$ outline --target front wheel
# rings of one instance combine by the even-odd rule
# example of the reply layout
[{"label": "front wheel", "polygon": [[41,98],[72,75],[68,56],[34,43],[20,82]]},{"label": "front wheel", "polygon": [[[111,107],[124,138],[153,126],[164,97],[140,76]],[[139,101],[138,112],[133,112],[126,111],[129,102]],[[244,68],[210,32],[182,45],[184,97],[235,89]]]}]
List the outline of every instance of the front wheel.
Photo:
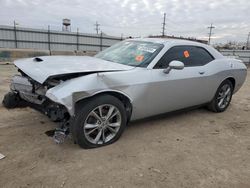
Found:
[{"label": "front wheel", "polygon": [[82,148],[93,148],[102,146],[110,144],[118,140],[125,128],[127,120],[125,108],[122,102],[117,98],[110,95],[102,95],[100,96],[94,97],[88,101],[81,103],[79,109],[77,110],[75,119],[72,126],[72,133],[75,140]]},{"label": "front wheel", "polygon": [[209,110],[213,111],[214,112],[222,112],[226,110],[230,103],[232,98],[233,90],[233,86],[231,82],[232,81],[226,80],[224,81],[223,81],[217,90],[217,91],[213,99],[208,106]]}]

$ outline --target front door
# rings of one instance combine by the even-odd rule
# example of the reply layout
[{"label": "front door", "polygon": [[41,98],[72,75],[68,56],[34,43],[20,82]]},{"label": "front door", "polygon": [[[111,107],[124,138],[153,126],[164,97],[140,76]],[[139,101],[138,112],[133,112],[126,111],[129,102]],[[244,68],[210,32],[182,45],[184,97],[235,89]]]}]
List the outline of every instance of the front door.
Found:
[{"label": "front door", "polygon": [[[154,115],[158,114],[177,110],[201,104],[208,102],[208,97],[209,89],[207,83],[206,64],[214,59],[206,50],[200,47],[192,46],[176,46],[171,48],[170,48],[156,65],[154,69],[152,69],[151,74],[151,81],[149,89],[149,99],[151,99],[149,102],[149,115]],[[173,69],[167,74],[162,71],[169,66],[168,65],[172,60],[177,60],[183,62],[185,67],[181,70],[175,70]]]}]

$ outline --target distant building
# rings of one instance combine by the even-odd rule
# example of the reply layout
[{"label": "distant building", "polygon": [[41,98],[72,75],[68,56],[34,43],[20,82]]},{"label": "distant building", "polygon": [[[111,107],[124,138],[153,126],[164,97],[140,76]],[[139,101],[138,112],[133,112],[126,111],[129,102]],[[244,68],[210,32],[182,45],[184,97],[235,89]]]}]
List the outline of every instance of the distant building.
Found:
[{"label": "distant building", "polygon": [[186,37],[179,36],[181,37],[172,36],[164,35],[166,36],[159,35],[155,35],[153,36],[149,36],[149,38],[162,38],[173,39],[177,39],[188,40],[202,43],[207,44],[208,44],[208,41],[206,40],[198,39],[190,37],[186,38]]}]

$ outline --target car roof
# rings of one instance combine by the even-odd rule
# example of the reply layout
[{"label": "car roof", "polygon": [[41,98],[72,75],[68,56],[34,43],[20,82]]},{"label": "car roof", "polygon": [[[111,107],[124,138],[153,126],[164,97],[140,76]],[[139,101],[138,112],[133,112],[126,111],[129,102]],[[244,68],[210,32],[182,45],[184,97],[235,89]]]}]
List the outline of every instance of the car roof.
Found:
[{"label": "car roof", "polygon": [[186,45],[190,45],[203,46],[207,46],[207,45],[202,43],[188,40],[179,39],[175,39],[161,38],[133,38],[135,39],[130,39],[128,40],[136,41],[140,41],[151,42],[163,44],[165,45],[171,43]]},{"label": "car roof", "polygon": [[198,42],[188,40],[178,39],[159,38],[158,38],[136,38],[132,39],[127,39],[130,41],[139,41],[152,42],[162,44],[166,46],[170,45],[171,46],[186,45],[190,45],[195,46],[202,47],[209,51],[215,58],[224,58],[224,56],[212,47],[206,44],[205,44]]}]

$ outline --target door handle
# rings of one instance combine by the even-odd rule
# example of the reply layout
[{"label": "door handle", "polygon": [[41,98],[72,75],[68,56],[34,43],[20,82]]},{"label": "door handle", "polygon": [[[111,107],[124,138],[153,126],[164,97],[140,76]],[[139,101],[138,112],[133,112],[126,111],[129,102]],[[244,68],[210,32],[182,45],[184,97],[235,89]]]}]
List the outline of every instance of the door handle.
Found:
[{"label": "door handle", "polygon": [[206,71],[199,71],[199,74],[203,75],[205,72]]}]

